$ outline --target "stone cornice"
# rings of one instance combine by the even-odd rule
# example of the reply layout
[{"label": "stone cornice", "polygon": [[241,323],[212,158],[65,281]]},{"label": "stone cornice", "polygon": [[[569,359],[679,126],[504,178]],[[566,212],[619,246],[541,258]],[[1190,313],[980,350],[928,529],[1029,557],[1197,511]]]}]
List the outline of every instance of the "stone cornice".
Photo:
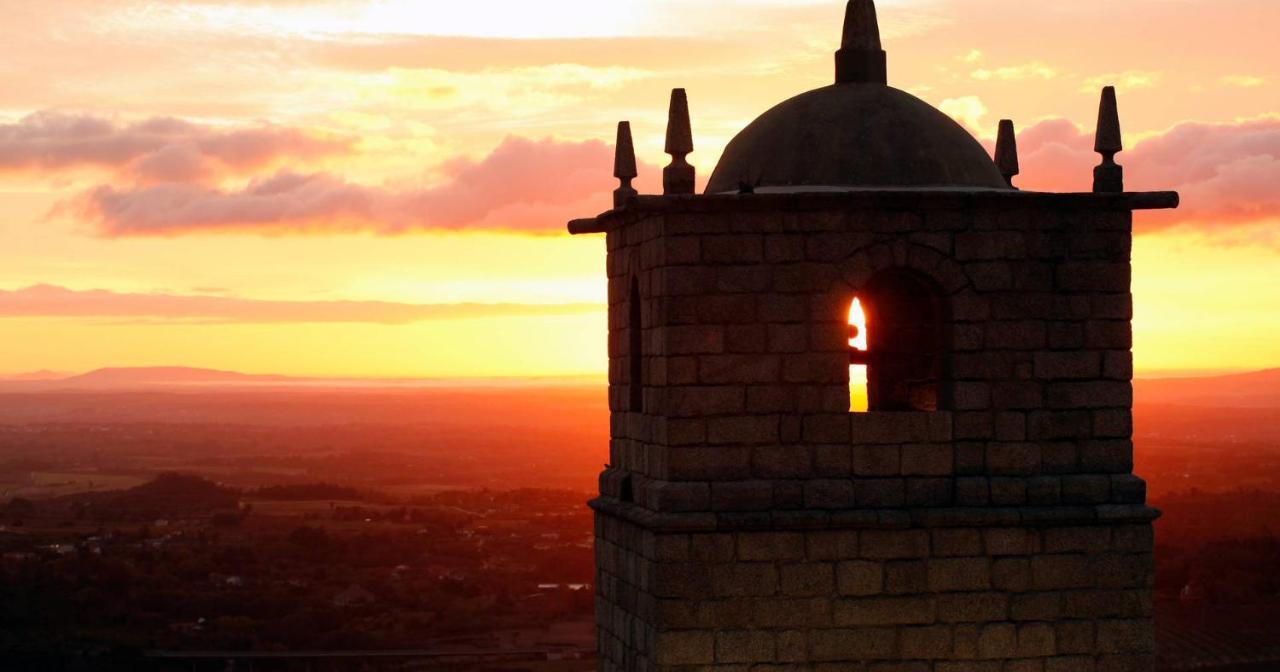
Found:
[{"label": "stone cornice", "polygon": [[576,235],[602,233],[640,217],[652,214],[686,214],[716,212],[799,212],[825,210],[914,210],[1006,210],[1024,208],[1068,210],[1090,210],[1119,212],[1178,208],[1181,196],[1175,192],[1077,193],[1058,193],[994,190],[922,189],[882,189],[878,190],[851,190],[669,196],[644,195],[631,199],[626,205],[591,218],[572,220],[568,226],[569,233]]},{"label": "stone cornice", "polygon": [[799,510],[748,513],[658,513],[633,503],[602,497],[589,501],[590,507],[601,514],[622,519],[654,532],[680,533],[687,532],[790,531],[819,530],[1014,527],[1018,526],[1051,527],[1098,524],[1150,523],[1160,517],[1160,510],[1142,505],[983,507],[966,507],[903,509]]}]

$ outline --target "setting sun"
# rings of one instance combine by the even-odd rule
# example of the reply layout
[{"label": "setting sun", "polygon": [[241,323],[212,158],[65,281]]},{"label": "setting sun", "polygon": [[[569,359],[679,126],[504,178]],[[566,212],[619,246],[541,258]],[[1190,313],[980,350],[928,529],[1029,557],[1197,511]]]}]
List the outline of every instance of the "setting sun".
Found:
[{"label": "setting sun", "polygon": [[[865,412],[869,407],[868,392],[867,366],[863,364],[852,364],[850,368],[850,400],[851,410],[855,412]],[[865,353],[868,349],[868,336],[866,315],[860,299],[855,298],[852,303],[849,314],[850,335],[849,344],[853,350]]]},{"label": "setting sun", "polygon": [[849,345],[855,349],[865,351],[868,349],[868,344],[867,321],[866,314],[860,299],[855,298],[852,303],[849,313],[850,336]]}]

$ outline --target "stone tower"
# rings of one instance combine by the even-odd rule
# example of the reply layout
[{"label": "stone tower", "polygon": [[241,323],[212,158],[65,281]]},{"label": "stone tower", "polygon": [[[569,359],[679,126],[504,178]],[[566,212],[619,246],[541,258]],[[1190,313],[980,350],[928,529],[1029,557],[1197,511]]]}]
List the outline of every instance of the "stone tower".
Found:
[{"label": "stone tower", "polygon": [[[835,85],[797,96],[765,113],[732,140],[703,195],[694,195],[687,99],[681,90],[672,100],[666,195],[644,197],[620,188],[613,211],[569,224],[573,234],[607,233],[609,293],[611,445],[595,509],[600,670],[808,670],[1112,672],[1152,669],[1152,522],[1159,513],[1145,505],[1145,483],[1132,474],[1131,240],[1133,210],[1177,207],[1176,193],[1124,193],[1114,90],[1104,94],[1097,138],[1103,161],[1093,193],[1031,193],[1011,187],[1018,168],[1011,123],[1002,128],[998,164],[965,129],[925,103],[888,85],[872,0],[850,1]],[[635,173],[628,126],[616,170],[625,188]],[[849,327],[855,299],[866,316],[865,332]],[[851,374],[866,381],[866,402],[851,393]]]}]

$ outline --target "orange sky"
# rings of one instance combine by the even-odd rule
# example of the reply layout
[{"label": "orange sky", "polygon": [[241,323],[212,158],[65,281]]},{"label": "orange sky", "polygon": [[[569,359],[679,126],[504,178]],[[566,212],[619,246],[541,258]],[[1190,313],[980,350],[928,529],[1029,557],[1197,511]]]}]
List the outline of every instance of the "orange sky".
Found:
[{"label": "orange sky", "polygon": [[[5,334],[0,373],[141,365],[181,365],[317,376],[450,377],[597,374],[605,367],[603,240],[563,235],[564,222],[608,207],[614,123],[631,119],[642,164],[641,190],[654,188],[670,88],[689,88],[697,150],[690,158],[705,179],[732,134],[777,101],[830,82],[844,4],[836,0],[583,0],[428,2],[409,0],[207,0],[180,4],[130,0],[0,1],[0,326]],[[881,23],[890,59],[890,82],[942,108],[988,142],[1002,116],[1020,124],[1024,188],[1087,189],[1093,163],[1090,133],[1102,84],[1119,87],[1130,187],[1180,189],[1186,206],[1174,216],[1141,214],[1136,248],[1137,360],[1141,374],[1280,367],[1280,52],[1271,33],[1280,22],[1280,4],[1270,0],[1077,0],[1066,4],[1008,0],[881,0]]]}]

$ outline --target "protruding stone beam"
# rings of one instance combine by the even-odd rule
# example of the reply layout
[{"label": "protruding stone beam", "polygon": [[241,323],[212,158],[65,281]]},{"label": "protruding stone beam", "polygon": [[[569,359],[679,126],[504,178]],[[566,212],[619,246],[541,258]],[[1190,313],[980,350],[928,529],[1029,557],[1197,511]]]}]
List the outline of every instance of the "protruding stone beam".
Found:
[{"label": "protruding stone beam", "polygon": [[1012,187],[1016,189],[1013,184],[1013,178],[1020,174],[1019,160],[1014,122],[1010,120],[1001,120],[999,124],[999,130],[995,153],[995,162],[1006,182]]},{"label": "protruding stone beam", "polygon": [[608,231],[606,223],[600,218],[583,218],[569,221],[567,228],[570,235],[583,235],[605,233]]},{"label": "protruding stone beam", "polygon": [[1095,151],[1102,155],[1102,163],[1094,170],[1094,193],[1120,193],[1124,191],[1124,178],[1123,167],[1115,163],[1115,155],[1124,150],[1115,88],[1108,85],[1102,91],[1095,143]]},{"label": "protruding stone beam", "polygon": [[887,56],[882,47],[875,4],[873,0],[850,0],[847,5],[841,49],[836,53],[836,84],[857,84],[862,83],[887,84]]},{"label": "protruding stone beam", "polygon": [[673,157],[671,164],[665,168],[663,173],[664,195],[686,195],[694,193],[696,172],[694,167],[687,162],[686,156],[694,150],[688,101],[686,91],[682,88],[673,90],[671,98],[665,148],[665,152]]},{"label": "protruding stone beam", "polygon": [[630,123],[626,120],[618,123],[615,153],[614,175],[622,183],[613,193],[613,204],[615,208],[621,208],[638,196],[638,192],[632,186],[632,180],[638,176],[637,166]]}]

